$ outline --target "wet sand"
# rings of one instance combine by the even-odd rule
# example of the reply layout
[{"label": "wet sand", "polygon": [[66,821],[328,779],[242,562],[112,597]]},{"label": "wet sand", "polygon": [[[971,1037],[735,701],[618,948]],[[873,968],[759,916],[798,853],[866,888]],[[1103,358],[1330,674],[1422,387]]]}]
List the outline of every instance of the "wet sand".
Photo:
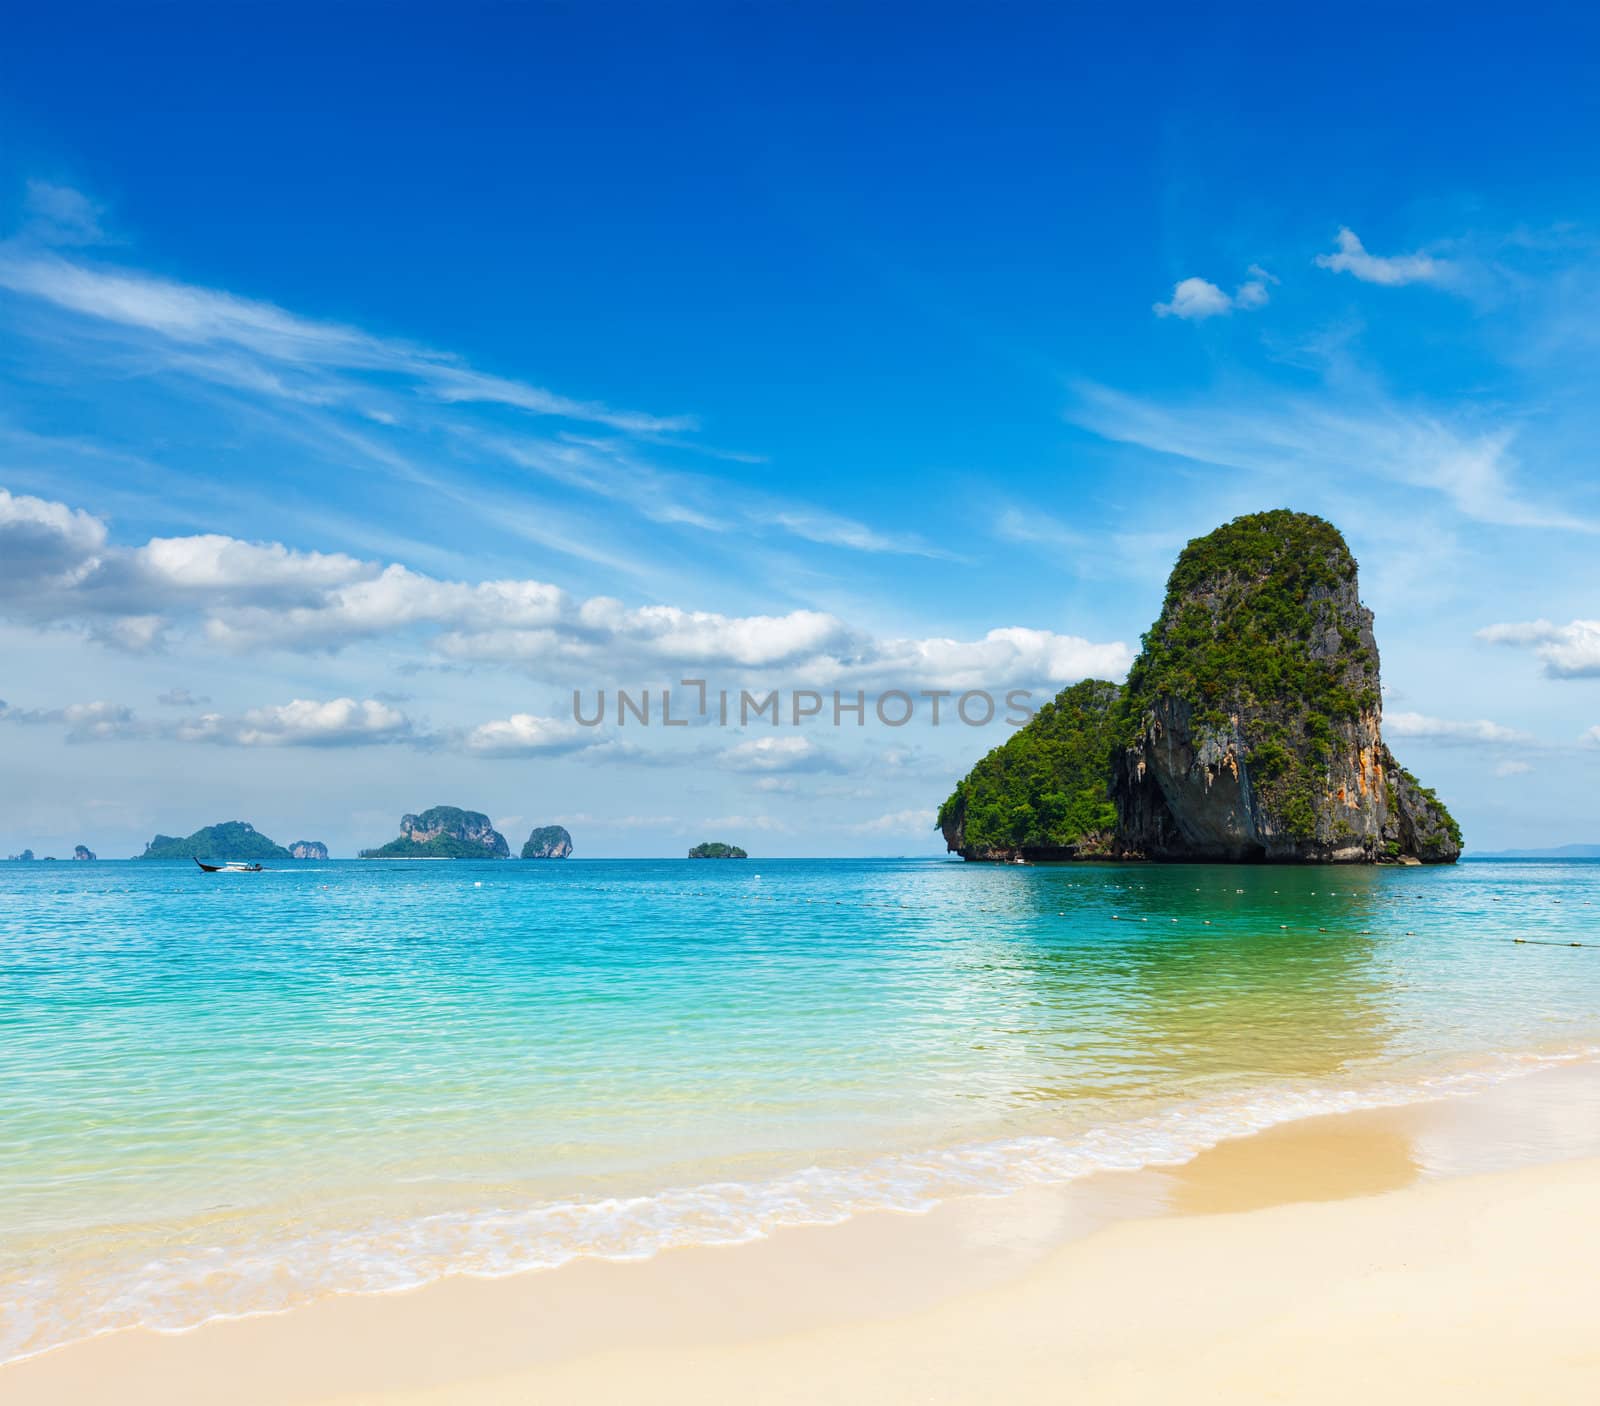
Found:
[{"label": "wet sand", "polygon": [[286,1314],[210,1324],[184,1335],[123,1331],[0,1369],[0,1398],[10,1403],[160,1402],[481,1404],[538,1401],[1013,1401],[1334,1400],[1572,1401],[1600,1399],[1600,1340],[1592,1330],[1592,1294],[1600,1243],[1600,1068],[1576,1066],[1530,1075],[1468,1098],[1305,1120],[1221,1145],[1179,1168],[1103,1174],[1068,1186],[951,1202],[926,1215],[870,1214],[834,1227],[791,1229],[745,1246],[674,1250],[636,1264],[592,1261],[496,1281],[456,1279],[404,1294],[329,1299]]}]

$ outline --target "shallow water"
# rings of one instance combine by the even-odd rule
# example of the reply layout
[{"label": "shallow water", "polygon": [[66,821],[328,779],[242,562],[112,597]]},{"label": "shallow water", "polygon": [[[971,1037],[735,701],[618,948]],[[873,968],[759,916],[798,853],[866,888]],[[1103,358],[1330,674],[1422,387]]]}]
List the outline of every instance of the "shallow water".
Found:
[{"label": "shallow water", "polygon": [[939,861],[308,863],[255,876],[207,876],[178,864],[0,864],[0,1360],[129,1322],[181,1328],[212,1314],[279,1308],[326,1291],[399,1287],[453,1271],[502,1273],[588,1254],[645,1255],[667,1244],[745,1239],[776,1226],[1075,1176],[1097,1168],[1181,1161],[1225,1137],[1302,1114],[1437,1096],[1600,1046],[1600,863],[1503,862],[1420,870],[1120,866],[984,867]]}]

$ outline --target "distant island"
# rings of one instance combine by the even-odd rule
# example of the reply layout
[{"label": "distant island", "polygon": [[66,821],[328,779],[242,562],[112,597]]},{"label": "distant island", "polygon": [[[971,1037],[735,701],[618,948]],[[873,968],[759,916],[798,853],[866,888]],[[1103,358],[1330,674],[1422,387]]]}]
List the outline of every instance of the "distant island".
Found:
[{"label": "distant island", "polygon": [[494,829],[487,815],[450,806],[435,806],[418,814],[407,814],[400,819],[400,837],[378,848],[360,851],[364,859],[429,858],[465,859],[509,859],[510,849],[504,836]]},{"label": "distant island", "polygon": [[1569,844],[1560,846],[1540,848],[1514,849],[1489,852],[1473,852],[1472,859],[1600,859],[1600,844]]},{"label": "distant island", "polygon": [[939,809],[938,820],[949,850],[971,860],[1143,859],[1177,861],[1360,863],[1453,863],[1462,851],[1461,831],[1441,801],[1398,763],[1381,738],[1381,688],[1372,614],[1360,601],[1355,561],[1338,529],[1319,517],[1279,510],[1241,517],[1186,545],[1171,574],[1160,617],[1146,636],[1124,686],[1090,679],[1064,690],[1010,739],[979,762]]},{"label": "distant island", "polygon": [[77,844],[74,849],[72,857],[74,861],[96,861],[98,856],[86,846],[82,844]]},{"label": "distant island", "polygon": [[144,860],[188,860],[192,858],[212,863],[223,863],[231,860],[261,862],[289,862],[292,857],[288,850],[278,845],[245,821],[229,821],[201,828],[188,837],[180,838],[157,834],[138,858]]},{"label": "distant island", "polygon": [[558,824],[534,828],[521,850],[521,859],[563,859],[570,856],[573,851],[572,837],[566,829]]},{"label": "distant island", "polygon": [[36,857],[31,848],[26,848],[19,853],[8,856],[8,862],[36,862]]},{"label": "distant island", "polygon": [[[297,841],[291,849],[278,845],[247,821],[229,821],[203,827],[187,837],[181,838],[158,834],[147,844],[143,853],[136,857],[142,860],[187,860],[193,858],[212,864],[231,860],[286,863],[297,859],[328,858],[326,846],[318,841]],[[96,858],[86,851],[83,855],[75,854],[75,858]]]},{"label": "distant island", "polygon": [[689,859],[748,859],[748,853],[740,847],[719,842],[704,842],[692,848],[688,853]]}]

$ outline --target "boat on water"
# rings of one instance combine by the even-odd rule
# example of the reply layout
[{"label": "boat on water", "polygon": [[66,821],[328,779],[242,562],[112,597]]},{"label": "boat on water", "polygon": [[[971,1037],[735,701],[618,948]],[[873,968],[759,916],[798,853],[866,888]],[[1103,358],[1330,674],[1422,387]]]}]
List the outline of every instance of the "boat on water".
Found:
[{"label": "boat on water", "polygon": [[205,873],[249,873],[262,872],[263,866],[259,863],[248,863],[240,861],[231,861],[218,865],[207,864],[194,857],[196,865]]}]

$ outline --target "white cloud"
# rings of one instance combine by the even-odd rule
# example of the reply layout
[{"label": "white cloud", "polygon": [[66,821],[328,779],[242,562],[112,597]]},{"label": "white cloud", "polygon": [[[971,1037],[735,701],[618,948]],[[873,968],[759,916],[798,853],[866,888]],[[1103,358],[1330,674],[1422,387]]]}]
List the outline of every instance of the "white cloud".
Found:
[{"label": "white cloud", "polygon": [[109,740],[143,735],[146,731],[129,706],[102,700],[46,710],[17,709],[0,700],[0,720],[30,725],[58,725],[64,728],[66,741],[73,743]]},{"label": "white cloud", "polygon": [[423,626],[457,627],[472,630],[525,630],[552,626],[564,617],[566,597],[556,586],[530,580],[501,580],[473,584],[440,580],[393,564],[364,579],[338,586],[314,598],[314,603],[286,609],[252,606],[210,615],[206,623],[207,638],[232,651],[271,646],[288,649],[336,649],[355,641]]},{"label": "white cloud", "polygon": [[483,723],[467,734],[464,745],[469,752],[487,756],[516,756],[559,755],[583,749],[595,743],[595,734],[572,721],[544,717],[519,712],[507,718]]},{"label": "white cloud", "polygon": [[105,523],[87,513],[58,502],[13,494],[0,487],[0,600],[13,592],[25,589],[33,591],[77,584],[92,568],[107,539]]},{"label": "white cloud", "polygon": [[[45,724],[62,726],[67,742],[109,741],[134,738],[208,743],[246,747],[313,746],[345,746],[392,742],[422,743],[427,740],[404,714],[378,701],[341,698],[325,701],[297,699],[285,704],[252,709],[236,716],[213,712],[171,722],[152,722],[139,719],[130,706],[101,700],[53,709],[19,709],[0,702],[0,720],[32,725]],[[194,701],[184,689],[159,700],[180,705]]]},{"label": "white cloud", "polygon": [[886,687],[943,687],[955,690],[1018,687],[1043,684],[1060,687],[1087,677],[1121,679],[1133,661],[1133,650],[1123,642],[1095,643],[1082,637],[1023,627],[1000,627],[973,641],[938,638],[884,641],[870,658],[856,667],[840,669],[839,680],[852,683],[869,678]]},{"label": "white cloud", "polygon": [[199,707],[211,702],[210,697],[194,695],[188,688],[178,687],[165,691],[157,696],[157,702],[163,706],[178,707]]},{"label": "white cloud", "polygon": [[1361,281],[1386,286],[1398,286],[1416,282],[1436,282],[1448,272],[1448,265],[1423,253],[1381,257],[1368,252],[1356,234],[1347,227],[1341,227],[1337,235],[1338,253],[1317,255],[1315,262],[1319,267],[1336,272],[1348,272]]},{"label": "white cloud", "polygon": [[1161,317],[1173,316],[1186,320],[1201,320],[1229,312],[1234,304],[1229,296],[1215,284],[1198,277],[1189,277],[1176,283],[1170,302],[1156,302],[1152,309]]},{"label": "white cloud", "polygon": [[1240,285],[1235,295],[1234,304],[1239,308],[1251,310],[1264,306],[1269,302],[1269,295],[1265,284],[1256,280],[1250,280]]},{"label": "white cloud", "polygon": [[128,555],[132,570],[148,580],[180,590],[209,593],[258,590],[263,587],[289,586],[306,591],[340,585],[373,573],[374,567],[345,555],[295,551],[277,543],[251,543],[215,533],[173,538],[154,538]]},{"label": "white cloud", "polygon": [[730,770],[760,773],[809,773],[838,770],[838,765],[831,755],[808,738],[794,735],[777,735],[750,739],[737,744],[722,754],[721,765]]},{"label": "white cloud", "polygon": [[163,641],[166,623],[161,616],[153,614],[139,614],[92,621],[89,626],[89,634],[97,642],[114,649],[133,654],[143,654],[159,648]]},{"label": "white cloud", "polygon": [[1228,313],[1235,309],[1256,310],[1269,302],[1268,282],[1275,284],[1280,281],[1258,265],[1252,264],[1248,271],[1250,276],[1240,284],[1232,297],[1216,284],[1199,277],[1186,278],[1176,283],[1170,302],[1153,304],[1153,309],[1159,317],[1173,316],[1183,320],[1203,320]]},{"label": "white cloud", "polygon": [[1600,725],[1596,725],[1583,732],[1580,737],[1580,744],[1589,747],[1600,747]]},{"label": "white cloud", "polygon": [[1495,624],[1479,630],[1476,635],[1485,642],[1531,648],[1542,663],[1546,676],[1563,679],[1600,677],[1600,620],[1576,619],[1563,626],[1542,619],[1530,622]]},{"label": "white cloud", "polygon": [[1526,745],[1534,740],[1527,734],[1488,720],[1448,720],[1412,712],[1399,712],[1385,715],[1383,729],[1389,736],[1470,744],[1505,745]]},{"label": "white cloud", "polygon": [[1517,760],[1505,760],[1496,765],[1494,769],[1494,775],[1499,778],[1508,778],[1527,774],[1532,772],[1533,768],[1531,764],[1525,761]]},{"label": "white cloud", "polygon": [[252,709],[236,717],[212,712],[178,724],[172,731],[177,740],[247,747],[313,746],[320,747],[351,746],[416,740],[416,733],[410,720],[398,710],[372,699],[358,701],[347,697],[324,701],[296,699],[286,704]]},{"label": "white cloud", "polygon": [[759,672],[771,687],[996,689],[1058,687],[1090,675],[1121,677],[1132,660],[1129,646],[1025,627],[997,627],[979,639],[874,639],[827,612],[799,609],[780,615],[733,616],[666,605],[629,606],[608,596],[577,600],[553,584],[532,580],[450,581],[391,565],[215,535],[155,539],[136,549],[109,545],[101,521],[61,504],[7,496],[0,498],[0,533],[11,516],[24,536],[0,595],[0,611],[31,624],[76,624],[101,640],[128,649],[153,649],[175,631],[198,631],[201,641],[232,653],[260,650],[329,651],[379,637],[409,638],[453,663],[505,663],[559,681],[613,687],[651,682],[644,670],[668,683],[686,675],[732,672],[728,686]]}]

